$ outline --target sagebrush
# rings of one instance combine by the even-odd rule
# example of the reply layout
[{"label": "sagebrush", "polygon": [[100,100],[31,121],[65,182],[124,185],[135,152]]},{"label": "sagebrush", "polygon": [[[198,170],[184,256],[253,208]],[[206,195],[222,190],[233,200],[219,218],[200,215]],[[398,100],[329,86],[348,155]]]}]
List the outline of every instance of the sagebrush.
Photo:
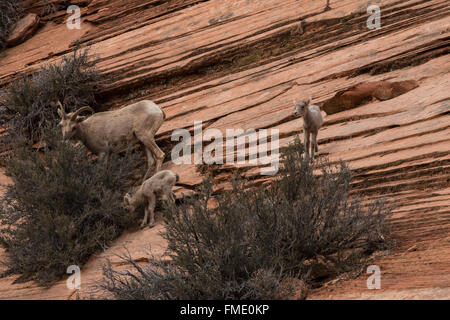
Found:
[{"label": "sagebrush", "polygon": [[[366,257],[376,250],[386,248],[386,220],[391,211],[381,200],[364,204],[361,199],[349,197],[351,172],[344,163],[332,164],[326,160],[317,162],[315,167],[303,158],[303,146],[298,139],[284,151],[279,177],[269,186],[250,188],[245,181],[235,176],[232,190],[213,197],[213,186],[211,178],[206,178],[196,196],[186,197],[180,205],[166,205],[164,238],[168,241],[167,253],[171,261],[168,265],[157,259],[145,267],[139,267],[129,256],[123,257],[134,266],[134,270],[123,273],[115,270],[109,265],[105,266],[102,288],[118,299],[282,299],[290,295],[289,279],[300,278],[307,282],[315,281],[312,261],[327,261],[337,274],[352,270],[364,263]],[[314,168],[320,168],[317,173]]]},{"label": "sagebrush", "polygon": [[0,51],[5,45],[5,40],[8,36],[17,20],[19,19],[22,9],[20,5],[20,1],[14,0],[0,0]]},{"label": "sagebrush", "polygon": [[130,150],[121,155],[117,152],[112,152],[107,162],[91,158],[83,144],[75,145],[62,141],[60,131],[53,127],[45,127],[39,144],[41,149],[33,149],[32,144],[27,138],[16,138],[13,146],[14,152],[6,162],[6,175],[12,179],[13,184],[7,186],[7,191],[1,202],[0,215],[0,243],[8,250],[8,259],[4,262],[8,269],[5,274],[17,273],[22,275],[19,280],[33,279],[44,285],[51,284],[65,274],[68,266],[73,265],[82,266],[93,253],[105,247],[125,229],[136,225],[139,217],[126,212],[122,206],[123,196],[130,186],[142,177],[142,155]]},{"label": "sagebrush", "polygon": [[51,103],[61,101],[67,113],[86,105],[95,105],[95,91],[102,78],[95,67],[95,61],[89,54],[87,49],[77,49],[65,56],[57,63],[44,66],[37,72],[29,76],[25,76],[21,79],[16,81],[7,87],[2,94],[5,107],[9,110],[10,116],[9,128],[12,134],[19,132],[29,138],[36,140],[40,137],[42,128],[49,122],[54,122],[58,119],[57,108]]}]

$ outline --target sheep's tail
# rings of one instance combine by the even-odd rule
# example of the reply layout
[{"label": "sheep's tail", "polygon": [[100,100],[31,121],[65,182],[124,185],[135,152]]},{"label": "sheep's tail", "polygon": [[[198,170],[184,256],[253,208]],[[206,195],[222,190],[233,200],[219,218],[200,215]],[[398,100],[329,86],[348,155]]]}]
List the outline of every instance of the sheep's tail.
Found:
[{"label": "sheep's tail", "polygon": [[175,174],[176,180],[177,183],[179,180],[179,176],[176,172]]}]

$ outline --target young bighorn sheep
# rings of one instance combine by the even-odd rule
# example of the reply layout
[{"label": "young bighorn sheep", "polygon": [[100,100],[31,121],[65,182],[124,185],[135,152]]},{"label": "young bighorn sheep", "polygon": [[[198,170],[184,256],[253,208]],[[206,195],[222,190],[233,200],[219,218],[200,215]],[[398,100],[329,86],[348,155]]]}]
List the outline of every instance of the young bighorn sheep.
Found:
[{"label": "young bighorn sheep", "polygon": [[140,204],[146,204],[145,215],[140,227],[144,227],[147,223],[148,215],[150,218],[149,225],[150,227],[154,226],[154,213],[157,197],[164,195],[171,201],[176,201],[172,190],[173,186],[179,181],[179,175],[169,170],[160,171],[150,178],[143,182],[143,184],[134,191],[125,195],[124,198],[124,207],[133,213]]},{"label": "young bighorn sheep", "polygon": [[294,116],[298,117],[303,116],[304,139],[306,154],[307,159],[309,159],[310,135],[312,135],[311,154],[311,162],[314,158],[314,151],[318,152],[317,136],[319,130],[323,124],[323,120],[320,109],[317,105],[310,105],[312,99],[310,98],[306,100],[300,101],[294,100]]},{"label": "young bighorn sheep", "polygon": [[[151,101],[144,100],[116,110],[96,113],[90,106],[83,107],[71,113],[66,114],[60,102],[57,103],[58,109],[58,113],[61,118],[60,124],[64,140],[79,140],[92,152],[100,155],[100,158],[107,157],[111,146],[123,143],[128,144],[142,142],[147,156],[148,168],[143,180],[147,179],[150,175],[152,166],[156,160],[156,173],[160,170],[165,154],[157,145],[154,138],[155,134],[162,124],[165,118],[165,114],[156,104]],[[86,111],[93,113],[90,117],[86,118],[79,115]]]}]

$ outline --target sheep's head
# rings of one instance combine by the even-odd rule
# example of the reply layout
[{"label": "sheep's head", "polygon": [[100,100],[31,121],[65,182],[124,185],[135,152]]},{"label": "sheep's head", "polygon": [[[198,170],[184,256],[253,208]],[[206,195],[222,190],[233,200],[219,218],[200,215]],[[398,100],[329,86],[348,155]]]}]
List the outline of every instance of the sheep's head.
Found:
[{"label": "sheep's head", "polygon": [[74,112],[66,114],[62,105],[59,101],[56,105],[57,105],[58,109],[58,113],[61,118],[61,120],[58,125],[61,127],[63,138],[64,140],[68,140],[72,139],[75,135],[78,127],[79,122],[83,121],[86,118],[79,115],[86,111],[88,111],[94,114],[94,110],[90,107],[86,106],[79,109]]},{"label": "sheep's head", "polygon": [[294,116],[297,117],[304,116],[306,112],[306,109],[311,102],[312,99],[310,98],[306,99],[308,100],[303,100],[299,101],[295,100],[293,101],[294,105]]},{"label": "sheep's head", "polygon": [[134,212],[136,208],[133,201],[132,196],[130,193],[126,193],[123,200],[123,205],[126,211]]}]

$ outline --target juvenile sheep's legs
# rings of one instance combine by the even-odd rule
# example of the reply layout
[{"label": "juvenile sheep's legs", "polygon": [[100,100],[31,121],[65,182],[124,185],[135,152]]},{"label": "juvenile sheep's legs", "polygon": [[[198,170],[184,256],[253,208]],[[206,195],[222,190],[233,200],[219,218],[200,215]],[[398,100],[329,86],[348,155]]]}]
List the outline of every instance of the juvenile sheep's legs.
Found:
[{"label": "juvenile sheep's legs", "polygon": [[142,229],[144,226],[145,228],[145,226],[147,222],[149,211],[147,207],[145,210],[145,215],[141,224]]},{"label": "juvenile sheep's legs", "polygon": [[310,141],[310,133],[306,130],[304,128],[304,139],[306,158],[309,159],[309,155]]},{"label": "juvenile sheep's legs", "polygon": [[150,226],[148,227],[153,227],[155,223],[154,218],[154,211],[156,203],[156,197],[154,193],[152,193],[148,198],[148,205],[146,209],[145,210],[145,215],[141,225],[141,227],[144,227],[147,223],[148,216],[149,216],[150,220],[148,224]]},{"label": "juvenile sheep's legs", "polygon": [[317,132],[313,132],[312,135],[311,152],[311,161],[315,160],[314,159],[315,151],[318,151],[317,140]]},{"label": "juvenile sheep's legs", "polygon": [[164,187],[163,191],[169,201],[175,202],[175,198],[174,194],[171,189],[172,189],[172,186],[168,186]]}]

